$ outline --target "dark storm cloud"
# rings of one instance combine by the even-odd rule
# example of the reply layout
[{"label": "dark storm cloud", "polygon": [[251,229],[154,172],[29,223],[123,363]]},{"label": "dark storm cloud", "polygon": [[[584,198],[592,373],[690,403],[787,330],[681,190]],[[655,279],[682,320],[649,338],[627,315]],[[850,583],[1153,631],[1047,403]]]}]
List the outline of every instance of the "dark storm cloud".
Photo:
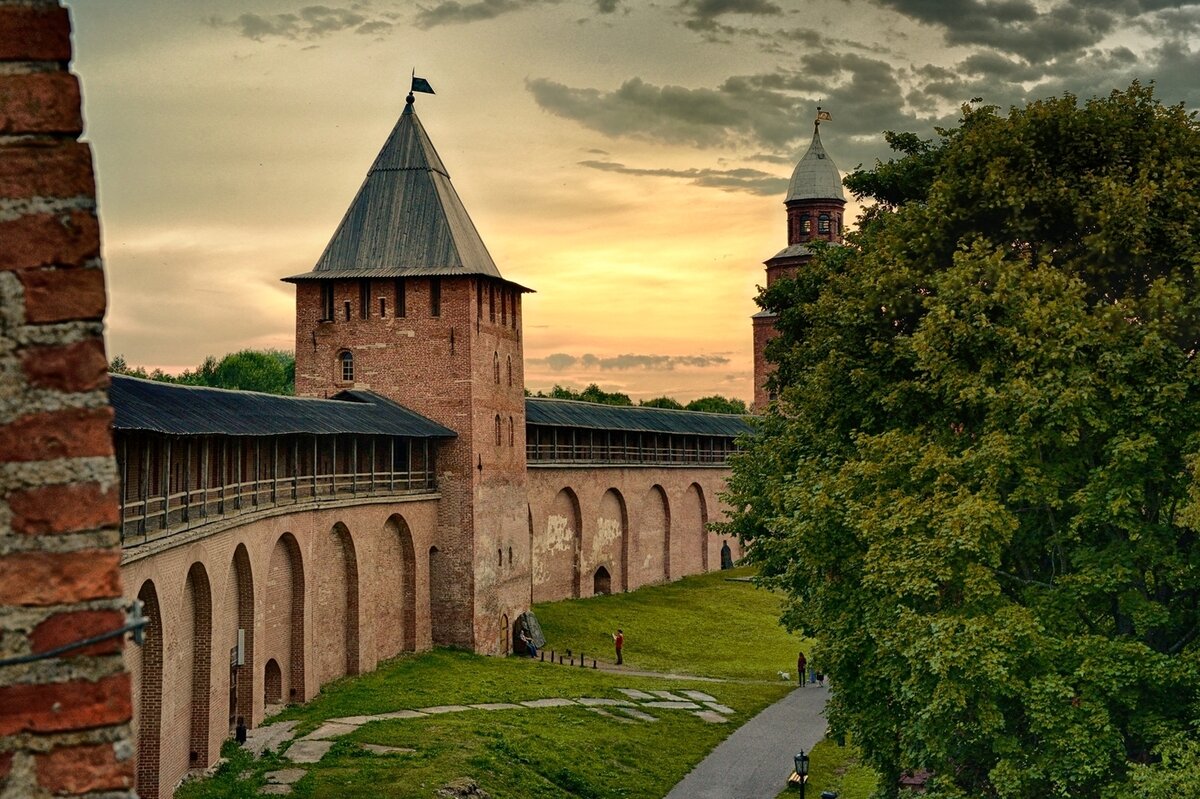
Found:
[{"label": "dark storm cloud", "polygon": [[473,2],[460,3],[455,0],[445,0],[431,7],[421,7],[414,19],[414,25],[424,30],[441,25],[469,23],[492,19],[505,14],[518,11],[545,2],[557,2],[557,0],[477,0]]},{"label": "dark storm cloud", "polygon": [[654,85],[633,77],[612,92],[572,87],[544,78],[527,80],[527,87],[542,110],[572,120],[611,137],[628,136],[666,143],[708,147],[750,145],[780,154],[790,153],[797,142],[809,137],[816,104],[824,99],[825,106],[835,111],[839,132],[858,135],[910,126],[910,116],[903,112],[903,91],[892,67],[886,62],[855,53],[809,52],[800,59],[800,69],[731,77],[716,88],[693,88]]},{"label": "dark storm cloud", "polygon": [[635,176],[663,177],[684,179],[696,186],[746,193],[763,196],[777,196],[786,192],[788,180],[756,169],[740,168],[723,170],[717,169],[693,169],[679,170],[660,168],[637,168],[614,162],[602,161],[580,161],[580,165],[593,169]]},{"label": "dark storm cloud", "polygon": [[577,366],[588,369],[613,370],[624,370],[671,371],[679,367],[691,367],[706,368],[728,364],[731,359],[724,355],[687,355],[683,356],[628,354],[604,357],[591,354],[576,356],[564,353],[554,353],[542,359],[529,359],[535,363],[539,361],[554,371],[563,371]]},{"label": "dark storm cloud", "polygon": [[617,11],[621,6],[622,0],[595,0],[596,11],[601,14],[611,14]]},{"label": "dark storm cloud", "polygon": [[258,42],[273,37],[299,41],[319,38],[347,30],[362,34],[378,34],[388,32],[395,25],[391,19],[367,16],[360,7],[344,8],[319,5],[305,6],[294,13],[283,13],[267,15],[244,13],[233,19],[211,17],[205,21],[213,27],[225,27],[237,30],[243,36]]}]

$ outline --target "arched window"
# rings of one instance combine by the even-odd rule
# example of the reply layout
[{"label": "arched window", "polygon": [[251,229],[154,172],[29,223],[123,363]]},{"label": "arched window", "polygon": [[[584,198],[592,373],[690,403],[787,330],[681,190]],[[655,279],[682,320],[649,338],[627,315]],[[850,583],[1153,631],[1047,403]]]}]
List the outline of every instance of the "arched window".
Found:
[{"label": "arched window", "polygon": [[818,218],[818,233],[823,234],[828,234],[830,231],[830,215],[827,213],[821,213]]},{"label": "arched window", "polygon": [[511,415],[508,420],[508,442],[510,447],[514,446],[515,439],[514,424],[513,418]]},{"label": "arched window", "polygon": [[482,279],[477,282],[477,320],[482,320],[483,302],[483,282]]},{"label": "arched window", "polygon": [[353,354],[349,351],[342,351],[338,357],[341,382],[354,382],[354,359]]},{"label": "arched window", "polygon": [[495,431],[495,446],[501,446],[502,440],[501,417],[497,414],[494,421]]},{"label": "arched window", "polygon": [[508,290],[502,288],[501,293],[501,322],[502,326],[508,326]]},{"label": "arched window", "polygon": [[500,368],[498,354],[497,352],[494,352],[494,360],[493,364],[494,378],[494,382],[499,385],[500,382]]},{"label": "arched window", "polygon": [[812,222],[810,216],[806,214],[800,217],[801,227],[801,233],[804,235],[810,235],[812,231]]},{"label": "arched window", "polygon": [[495,287],[489,284],[489,319],[493,324],[496,320],[495,293]]},{"label": "arched window", "polygon": [[507,360],[507,369],[508,385],[511,387],[513,384],[513,373],[512,360],[510,355]]}]

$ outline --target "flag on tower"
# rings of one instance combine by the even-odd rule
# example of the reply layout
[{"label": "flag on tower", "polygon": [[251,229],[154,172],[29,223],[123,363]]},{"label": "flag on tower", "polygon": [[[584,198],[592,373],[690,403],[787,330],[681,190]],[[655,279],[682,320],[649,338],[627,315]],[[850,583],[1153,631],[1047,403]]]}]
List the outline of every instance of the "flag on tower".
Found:
[{"label": "flag on tower", "polygon": [[818,110],[817,117],[816,116],[817,121],[832,121],[832,118],[830,112],[822,110]]},{"label": "flag on tower", "polygon": [[413,75],[412,78],[411,91],[433,94],[435,93],[427,79]]}]

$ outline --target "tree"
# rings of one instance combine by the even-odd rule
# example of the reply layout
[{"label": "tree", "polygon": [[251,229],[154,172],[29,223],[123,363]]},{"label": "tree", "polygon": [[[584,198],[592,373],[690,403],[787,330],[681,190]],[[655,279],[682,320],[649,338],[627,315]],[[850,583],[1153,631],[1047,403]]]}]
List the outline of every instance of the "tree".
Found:
[{"label": "tree", "polygon": [[883,200],[845,247],[826,247],[792,280],[777,281],[759,300],[779,316],[780,335],[770,347],[780,399],[735,459],[726,500],[736,511],[723,532],[741,535],[764,583],[788,591],[784,622],[817,638],[813,659],[838,685],[826,714],[834,731],[849,733],[881,776],[881,795],[894,796],[902,769],[930,769],[932,797],[1156,797],[1197,782],[1200,714],[1200,367],[1195,356],[1200,343],[1200,125],[1181,107],[1163,107],[1148,88],[1137,85],[1081,104],[1067,95],[1001,114],[991,107],[964,107],[962,120],[932,143],[903,137],[900,158],[846,179],[860,197]]},{"label": "tree", "polygon": [[114,357],[109,366],[109,372],[172,383],[289,395],[295,394],[295,359],[291,353],[280,350],[257,350],[248,349],[226,355],[219,361],[211,354],[194,370],[186,370],[178,375],[170,375],[157,368],[148,374],[144,367],[130,367],[122,354]]},{"label": "tree", "polygon": [[686,410],[714,413],[745,415],[749,413],[745,403],[742,399],[730,398],[719,395],[712,395],[693,400],[686,405]]},{"label": "tree", "polygon": [[644,407],[650,407],[674,410],[683,410],[685,405],[670,397],[663,396],[639,401],[638,405]]}]

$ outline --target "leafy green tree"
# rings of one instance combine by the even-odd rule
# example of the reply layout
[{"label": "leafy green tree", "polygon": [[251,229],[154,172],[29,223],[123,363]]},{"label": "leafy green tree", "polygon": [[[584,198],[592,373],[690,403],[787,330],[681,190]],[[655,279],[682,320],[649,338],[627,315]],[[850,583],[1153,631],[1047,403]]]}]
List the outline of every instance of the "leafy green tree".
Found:
[{"label": "leafy green tree", "polygon": [[633,405],[631,398],[626,394],[618,392],[606,392],[593,383],[581,391],[575,391],[557,384],[547,393],[539,392],[533,396],[560,399],[565,399],[603,404],[623,406],[629,406]]},{"label": "leafy green tree", "polygon": [[745,401],[735,398],[729,398],[719,395],[712,395],[693,400],[686,405],[686,410],[714,413],[745,415],[749,413]]},{"label": "leafy green tree", "polygon": [[684,405],[671,397],[664,396],[660,397],[639,401],[638,405],[644,407],[651,407],[675,410],[684,410]]},{"label": "leafy green tree", "polygon": [[172,383],[289,395],[295,394],[295,359],[291,353],[280,350],[254,350],[248,349],[226,355],[218,361],[216,357],[210,355],[194,370],[187,370],[176,376],[167,374],[158,368],[149,373],[142,367],[130,367],[122,355],[117,356],[110,362],[110,372]]},{"label": "leafy green tree", "polygon": [[930,769],[930,797],[1076,797],[1157,799],[1197,785],[1200,725],[1200,367],[1195,356],[1200,344],[1200,125],[1181,107],[1163,107],[1148,88],[1137,86],[1080,104],[1069,95],[1000,114],[992,107],[964,107],[961,123],[932,142],[895,137],[901,157],[846,180],[859,196],[882,201],[845,247],[826,247],[794,279],[776,282],[759,301],[778,315],[779,338],[770,346],[780,397],[735,461],[726,499],[736,511],[724,532],[742,535],[765,583],[788,591],[784,622],[817,638],[812,660],[835,680],[827,715],[835,731],[849,733],[881,776],[881,794],[892,798],[903,769]]}]

